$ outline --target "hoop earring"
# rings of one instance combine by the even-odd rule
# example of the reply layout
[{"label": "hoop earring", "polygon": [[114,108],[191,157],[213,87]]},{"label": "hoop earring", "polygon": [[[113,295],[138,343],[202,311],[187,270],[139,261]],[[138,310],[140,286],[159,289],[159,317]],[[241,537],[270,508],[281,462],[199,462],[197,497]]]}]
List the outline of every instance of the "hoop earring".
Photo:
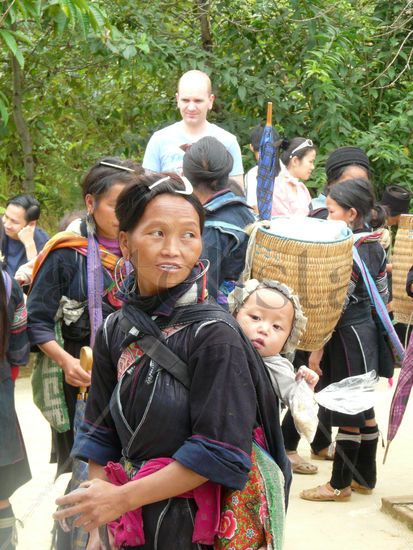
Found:
[{"label": "hoop earring", "polygon": [[[114,272],[114,282],[117,289],[119,293],[126,297],[135,292],[137,284],[135,276],[133,276],[134,280],[132,287],[128,290],[126,290],[125,283],[134,270],[130,261],[125,259],[124,257],[120,257],[117,261],[115,265]],[[125,277],[123,273],[123,272],[125,272]]]},{"label": "hoop earring", "polygon": [[[201,259],[203,260],[199,260],[198,264],[199,266],[203,266],[204,268],[201,272],[196,275],[193,279],[186,281],[186,283],[193,283],[200,279],[201,278],[206,274],[210,267],[210,261],[207,259]],[[202,264],[207,263],[206,267]]]},{"label": "hoop earring", "polygon": [[96,225],[95,220],[92,213],[88,212],[85,219],[86,223],[86,227],[87,229],[88,235],[95,235],[96,233]]}]

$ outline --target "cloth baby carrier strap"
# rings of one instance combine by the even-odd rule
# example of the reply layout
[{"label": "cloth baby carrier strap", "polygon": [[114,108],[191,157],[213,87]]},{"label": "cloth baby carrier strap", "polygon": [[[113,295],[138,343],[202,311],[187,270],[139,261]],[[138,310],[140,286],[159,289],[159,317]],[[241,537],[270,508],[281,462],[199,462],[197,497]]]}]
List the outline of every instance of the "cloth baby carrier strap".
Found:
[{"label": "cloth baby carrier strap", "polygon": [[[141,334],[129,316],[124,313],[120,321],[120,325],[126,336],[121,346],[123,349],[131,343],[135,341],[144,352],[149,357],[178,380],[185,388],[190,389],[191,383],[191,378],[187,364],[181,359],[164,343],[166,340],[161,330],[174,324],[174,319],[169,319],[163,323],[161,319],[159,325],[157,324],[146,314],[146,321],[152,325],[151,327],[157,335],[151,334]],[[228,322],[231,317],[219,307],[205,304],[198,304],[195,306],[187,306],[178,310],[180,326],[187,326],[197,322],[225,321],[235,327],[235,323]]]}]

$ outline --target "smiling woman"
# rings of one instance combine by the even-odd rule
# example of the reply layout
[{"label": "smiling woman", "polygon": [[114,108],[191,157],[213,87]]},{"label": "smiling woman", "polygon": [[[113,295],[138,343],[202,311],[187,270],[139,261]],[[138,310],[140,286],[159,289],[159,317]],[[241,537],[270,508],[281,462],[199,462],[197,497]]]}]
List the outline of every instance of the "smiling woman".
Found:
[{"label": "smiling woman", "polygon": [[[220,526],[221,490],[243,490],[253,464],[252,441],[258,418],[276,471],[283,470],[287,492],[291,480],[278,423],[278,403],[260,359],[253,348],[245,341],[232,317],[215,304],[208,302],[206,288],[206,268],[200,259],[204,212],[201,204],[177,176],[152,175],[141,177],[121,193],[116,208],[120,226],[120,244],[124,258],[131,261],[135,270],[126,286],[126,301],[121,310],[110,316],[98,333],[94,350],[93,378],[84,423],[76,439],[73,454],[89,461],[90,481],[83,484],[83,489],[58,499],[58,504],[65,506],[54,515],[59,520],[78,514],[75,524],[82,526],[91,533],[89,548],[101,548],[100,537],[107,538],[107,530],[96,528],[107,524],[116,548],[172,550],[205,550],[214,546],[214,539],[224,532]],[[283,510],[284,481],[278,484],[279,512]],[[282,520],[276,526],[282,533]]]}]

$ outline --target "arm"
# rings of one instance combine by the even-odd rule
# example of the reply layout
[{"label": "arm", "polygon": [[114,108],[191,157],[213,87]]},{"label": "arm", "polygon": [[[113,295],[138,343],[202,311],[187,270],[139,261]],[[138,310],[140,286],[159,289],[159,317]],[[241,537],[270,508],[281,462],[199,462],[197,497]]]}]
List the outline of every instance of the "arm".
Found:
[{"label": "arm", "polygon": [[76,387],[85,386],[89,386],[91,382],[91,375],[80,366],[80,361],[67,352],[58,344],[56,340],[52,340],[43,344],[39,344],[40,349],[57,364],[61,367],[64,372],[66,382],[71,385]]},{"label": "arm", "polygon": [[8,308],[8,312],[10,327],[9,339],[7,353],[7,359],[11,367],[17,367],[28,364],[29,359],[29,353],[30,349],[27,331],[27,313],[22,290],[20,288],[17,282],[13,280],[11,294]]},{"label": "arm", "polygon": [[21,229],[18,234],[18,237],[25,247],[27,260],[31,260],[37,256],[37,252],[36,245],[34,240],[34,236],[35,226],[33,225],[27,225]]},{"label": "arm", "polygon": [[142,166],[147,172],[151,172],[156,173],[161,172],[161,162],[160,157],[158,140],[156,134],[153,134],[150,139],[145,150]]},{"label": "arm", "polygon": [[31,344],[40,346],[42,350],[64,370],[67,383],[76,386],[90,384],[90,375],[84,372],[81,368],[78,360],[61,348],[55,339],[55,317],[58,310],[61,297],[69,294],[70,283],[74,278],[79,267],[75,260],[75,252],[68,249],[62,249],[50,253],[38,273],[34,281],[28,298],[27,305],[29,318],[28,327]]},{"label": "arm", "polygon": [[[122,486],[116,486],[101,479],[94,479],[81,484],[82,491],[75,491],[70,494],[56,500],[56,505],[69,507],[55,513],[53,517],[59,521],[76,514],[80,514],[80,518],[75,521],[75,526],[83,526],[86,530],[90,531],[115,519],[127,512],[149,504],[167,499],[189,491],[205,483],[208,480],[175,461],[164,468],[144,478],[132,481]],[[101,470],[97,470],[92,468],[92,472],[101,474]]]},{"label": "arm", "polygon": [[232,155],[234,163],[233,162],[233,167],[229,175],[231,179],[234,179],[239,184],[241,189],[244,190],[244,186],[243,177],[244,171],[242,161],[241,149],[236,138],[234,136],[234,141],[229,145],[228,150],[231,155]]},{"label": "arm", "polygon": [[[81,513],[76,525],[82,525],[89,531],[131,510],[181,494],[202,485],[207,479],[233,487],[241,488],[245,484],[250,464],[249,454],[251,450],[252,435],[256,414],[256,404],[255,393],[245,356],[240,345],[230,346],[227,339],[237,340],[236,333],[229,327],[220,323],[219,327],[212,325],[205,326],[194,340],[188,361],[189,367],[194,372],[190,392],[190,414],[193,434],[174,455],[175,461],[157,472],[117,488],[99,478],[82,484],[85,489],[60,498],[57,504],[72,506],[54,514],[57,520]],[[102,475],[102,469],[92,461],[91,474]],[[95,388],[93,379],[92,394]]]}]

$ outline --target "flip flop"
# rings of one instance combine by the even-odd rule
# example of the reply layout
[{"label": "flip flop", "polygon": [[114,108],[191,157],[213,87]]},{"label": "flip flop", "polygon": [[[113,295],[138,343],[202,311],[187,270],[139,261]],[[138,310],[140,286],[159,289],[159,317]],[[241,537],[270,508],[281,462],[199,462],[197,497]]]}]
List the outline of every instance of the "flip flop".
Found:
[{"label": "flip flop", "polygon": [[[287,455],[290,460],[292,471],[293,473],[305,475],[313,475],[318,473],[318,467],[308,462],[304,459],[295,451],[287,451]],[[297,462],[291,461],[290,456],[297,455],[298,460]]]},{"label": "flip flop", "polygon": [[333,489],[329,484],[325,484],[310,489],[304,490],[300,493],[300,498],[311,501],[326,502],[330,501],[343,502],[351,500],[351,491],[350,487],[342,489],[343,490]]}]

